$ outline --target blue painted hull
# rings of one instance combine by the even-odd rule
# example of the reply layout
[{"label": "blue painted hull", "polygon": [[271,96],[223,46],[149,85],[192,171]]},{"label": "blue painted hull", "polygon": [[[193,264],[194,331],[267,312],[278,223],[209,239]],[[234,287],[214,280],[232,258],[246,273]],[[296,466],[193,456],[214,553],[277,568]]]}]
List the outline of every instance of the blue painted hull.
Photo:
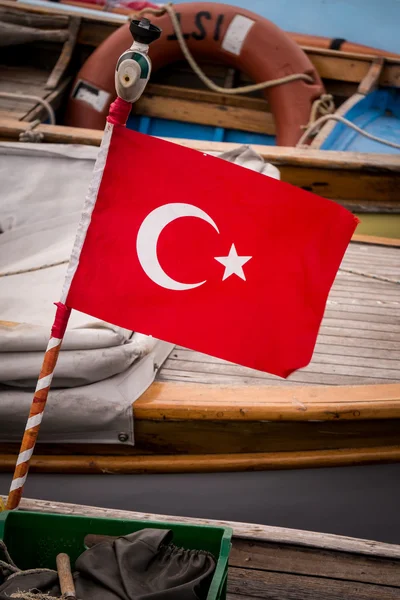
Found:
[{"label": "blue painted hull", "polygon": [[[344,117],[368,133],[391,142],[400,143],[400,91],[395,89],[380,89],[371,93],[350,109]],[[321,149],[359,152],[380,153],[399,153],[400,150],[367,138],[344,124],[338,123],[322,145]]]},{"label": "blue painted hull", "polygon": [[[400,39],[398,33],[398,25],[400,21],[400,0],[345,0],[279,0],[251,0],[246,3],[242,0],[227,0],[227,4],[240,7],[245,5],[247,9],[267,18],[286,31],[294,31],[304,34],[324,36],[331,39],[338,38],[350,40],[354,43],[385,49],[389,52],[400,53]],[[275,145],[274,136],[164,119],[132,116],[128,123],[129,127],[144,133],[158,136],[250,144]],[[372,93],[348,112],[346,118],[373,135],[400,143],[400,92],[392,89],[382,89]],[[320,148],[324,149],[366,152],[397,153],[399,150],[365,138],[342,124],[338,124]],[[58,4],[59,8],[91,15],[93,10]],[[108,17],[121,22],[126,20],[126,16],[113,13],[105,13]],[[23,0],[25,2],[46,7],[48,3],[41,0]],[[177,0],[176,4],[179,9],[179,1],[194,2],[199,0]]]},{"label": "blue painted hull", "polygon": [[275,145],[275,137],[270,135],[266,135],[211,126],[157,118],[152,118],[144,116],[131,116],[128,121],[128,127],[142,133],[161,137],[184,138],[199,140],[205,140],[219,142],[231,142],[245,144]]},{"label": "blue painted hull", "polygon": [[[163,137],[182,138],[220,142],[231,142],[247,144],[275,145],[275,137],[273,136],[216,127],[163,119],[140,116],[131,116],[127,126],[142,133]],[[343,116],[350,121],[368,133],[391,142],[400,143],[400,91],[395,89],[380,89],[371,93],[353,107]],[[321,146],[322,150],[331,150],[374,153],[399,153],[398,149],[389,146],[367,138],[351,128],[338,122],[334,129]]]}]

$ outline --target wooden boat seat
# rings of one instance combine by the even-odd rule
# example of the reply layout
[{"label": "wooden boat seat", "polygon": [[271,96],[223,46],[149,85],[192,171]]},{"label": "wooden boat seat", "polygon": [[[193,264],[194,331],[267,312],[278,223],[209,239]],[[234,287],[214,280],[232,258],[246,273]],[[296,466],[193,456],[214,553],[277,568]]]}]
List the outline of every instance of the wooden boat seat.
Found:
[{"label": "wooden boat seat", "polygon": [[0,6],[0,47],[7,48],[3,53],[6,58],[15,54],[17,46],[34,42],[51,42],[61,44],[61,51],[52,69],[31,67],[26,60],[21,64],[11,60],[11,64],[0,64],[0,92],[21,94],[21,99],[0,97],[0,114],[11,115],[17,119],[31,122],[37,119],[47,118],[47,114],[42,105],[23,96],[35,96],[46,100],[56,109],[69,82],[65,75],[76,43],[81,21],[80,17],[68,16],[24,13],[7,6]]}]

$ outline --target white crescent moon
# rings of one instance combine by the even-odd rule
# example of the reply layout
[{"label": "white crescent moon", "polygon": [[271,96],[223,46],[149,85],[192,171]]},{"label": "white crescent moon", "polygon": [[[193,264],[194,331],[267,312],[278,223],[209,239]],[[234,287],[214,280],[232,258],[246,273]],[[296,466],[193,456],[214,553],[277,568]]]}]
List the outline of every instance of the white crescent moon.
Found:
[{"label": "white crescent moon", "polygon": [[176,219],[183,217],[197,217],[209,223],[219,233],[218,227],[208,214],[199,208],[193,205],[184,203],[171,203],[160,206],[147,215],[140,226],[137,237],[137,253],[140,264],[148,277],[155,283],[164,288],[179,291],[191,289],[198,287],[204,284],[206,280],[198,283],[190,284],[181,283],[168,276],[162,268],[159,262],[157,254],[157,245],[160,234],[167,225]]}]

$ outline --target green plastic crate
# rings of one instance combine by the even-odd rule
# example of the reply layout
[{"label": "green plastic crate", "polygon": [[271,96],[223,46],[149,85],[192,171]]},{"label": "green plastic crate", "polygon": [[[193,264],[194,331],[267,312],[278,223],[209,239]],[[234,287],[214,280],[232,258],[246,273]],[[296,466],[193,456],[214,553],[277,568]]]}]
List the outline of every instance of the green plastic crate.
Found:
[{"label": "green plastic crate", "polygon": [[229,528],[145,521],[85,517],[72,515],[61,515],[20,511],[0,513],[0,538],[4,540],[11,556],[17,566],[23,570],[31,568],[45,568],[56,569],[56,557],[59,552],[66,552],[70,557],[72,565],[85,548],[83,540],[87,534],[99,534],[115,536],[125,535],[146,528],[172,529],[174,535],[173,543],[186,549],[206,550],[212,553],[217,561],[216,569],[210,587],[207,600],[225,600],[228,568],[228,559],[231,546],[232,530]]}]

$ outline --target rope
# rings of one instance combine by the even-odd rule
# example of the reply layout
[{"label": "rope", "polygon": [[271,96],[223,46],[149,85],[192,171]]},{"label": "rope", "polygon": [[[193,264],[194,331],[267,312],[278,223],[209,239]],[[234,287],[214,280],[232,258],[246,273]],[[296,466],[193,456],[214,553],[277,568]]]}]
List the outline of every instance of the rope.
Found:
[{"label": "rope", "polygon": [[190,66],[202,82],[210,89],[215,92],[233,95],[249,93],[275,87],[279,85],[301,80],[311,83],[315,83],[313,77],[304,73],[293,74],[280,78],[255,84],[232,88],[225,88],[219,86],[206,76],[204,72],[196,62],[188,47],[183,35],[179,21],[177,17],[172,3],[168,3],[159,9],[150,8],[145,8],[135,14],[141,16],[142,14],[149,13],[159,17],[167,12],[170,18],[179,44],[183,54]]},{"label": "rope", "polygon": [[318,115],[324,115],[333,114],[335,111],[335,106],[332,94],[322,94],[319,98],[314,101],[312,105],[309,122],[308,124],[302,127],[306,131],[312,124],[316,122]]},{"label": "rope", "polygon": [[38,590],[33,589],[33,590],[25,592],[15,592],[11,594],[10,598],[14,598],[22,600],[62,600],[62,598],[58,597],[51,596],[46,593],[42,593]]},{"label": "rope", "polygon": [[21,571],[15,566],[8,563],[4,561],[0,560],[0,567],[4,569],[8,570],[12,573],[16,573]]},{"label": "rope", "polygon": [[16,275],[33,272],[65,264],[69,263],[69,259],[52,263],[43,265],[38,267],[34,267],[26,269],[23,269],[19,270],[0,273],[0,277],[4,277]]},{"label": "rope", "polygon": [[397,280],[378,275],[370,274],[355,270],[344,268],[339,268],[340,271],[352,274],[382,281],[394,284],[400,284],[400,280]]},{"label": "rope", "polygon": [[314,122],[304,133],[297,144],[297,148],[303,146],[308,138],[315,133],[317,129],[328,121],[332,119],[342,123],[353,129],[365,137],[372,140],[380,143],[400,150],[400,144],[395,143],[373,135],[363,130],[359,127],[347,119],[340,115],[336,114],[329,114],[321,117]]},{"label": "rope", "polygon": [[19,140],[20,142],[31,143],[38,143],[42,142],[44,138],[44,134],[41,132],[37,132],[29,129],[24,132],[22,132],[19,136]]},{"label": "rope", "polygon": [[[14,570],[19,571],[18,567],[16,565],[12,559],[9,553],[6,545],[3,540],[0,540],[0,549],[3,553],[5,558],[8,562],[9,563],[5,563],[7,568],[11,569],[9,570]],[[0,501],[4,506],[4,502],[2,497],[0,497]]]},{"label": "rope", "polygon": [[19,142],[40,143],[44,138],[44,133],[37,131],[33,131],[41,122],[37,119],[29,124],[25,131],[20,133],[19,138]]},{"label": "rope", "polygon": [[49,117],[50,122],[53,126],[56,123],[55,114],[53,109],[51,105],[45,100],[39,96],[16,93],[4,92],[0,91],[0,97],[11,99],[21,100],[22,101],[26,100],[30,101],[34,101],[40,104],[47,110]]}]

